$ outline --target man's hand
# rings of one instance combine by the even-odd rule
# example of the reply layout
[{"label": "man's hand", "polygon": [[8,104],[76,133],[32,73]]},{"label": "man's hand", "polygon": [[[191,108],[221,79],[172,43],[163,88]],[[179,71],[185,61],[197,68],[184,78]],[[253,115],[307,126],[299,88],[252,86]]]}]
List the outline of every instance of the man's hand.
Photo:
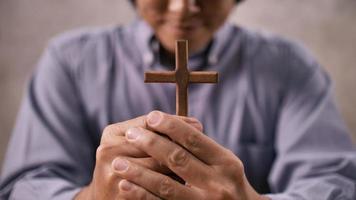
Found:
[{"label": "man's hand", "polygon": [[[250,185],[245,177],[243,163],[230,151],[221,146],[201,132],[201,130],[194,128],[180,118],[175,116],[156,111],[152,111],[147,117],[147,128],[139,127],[130,128],[126,133],[127,141],[134,146],[166,166],[185,181],[185,186],[166,175],[141,165],[139,165],[124,157],[120,156],[115,159],[113,165],[116,174],[122,178],[119,185],[125,188],[121,194],[125,199],[137,199],[136,194],[146,195],[147,199],[210,199],[215,200],[242,199],[246,200],[251,199],[264,199]],[[162,137],[159,133],[168,137]]]},{"label": "man's hand", "polygon": [[[107,126],[104,130],[101,139],[100,145],[97,149],[96,154],[96,165],[91,183],[80,192],[74,199],[83,199],[88,200],[93,199],[97,200],[106,199],[124,199],[121,195],[122,191],[125,191],[127,187],[123,180],[119,186],[121,178],[114,170],[113,161],[118,156],[134,164],[148,170],[167,175],[172,174],[172,172],[167,168],[159,163],[145,152],[134,146],[125,139],[125,132],[132,127],[146,129],[146,116],[142,116],[137,118],[123,122]],[[155,196],[142,188],[131,195],[132,199],[141,199],[142,196],[148,196],[149,198],[156,198]],[[180,119],[191,125],[193,129],[202,130],[202,126],[196,119],[184,117],[180,117]]]}]

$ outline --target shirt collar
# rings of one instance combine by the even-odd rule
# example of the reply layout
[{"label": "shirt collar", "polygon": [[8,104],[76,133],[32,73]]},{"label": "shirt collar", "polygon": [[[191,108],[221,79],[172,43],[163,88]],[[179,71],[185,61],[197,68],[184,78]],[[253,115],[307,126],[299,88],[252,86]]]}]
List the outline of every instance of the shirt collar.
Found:
[{"label": "shirt collar", "polygon": [[133,27],[131,32],[134,36],[135,41],[136,39],[136,44],[140,53],[141,57],[142,55],[142,60],[145,66],[150,66],[153,64],[154,60],[154,52],[151,45],[151,42],[154,36],[154,33],[151,27],[143,20],[139,18],[137,18],[133,23]]},{"label": "shirt collar", "polygon": [[222,55],[223,49],[227,47],[229,44],[231,40],[231,38],[233,34],[233,26],[230,22],[226,22],[220,28],[214,35],[212,44],[211,49],[208,56],[208,65],[211,66],[217,65],[220,61]]}]

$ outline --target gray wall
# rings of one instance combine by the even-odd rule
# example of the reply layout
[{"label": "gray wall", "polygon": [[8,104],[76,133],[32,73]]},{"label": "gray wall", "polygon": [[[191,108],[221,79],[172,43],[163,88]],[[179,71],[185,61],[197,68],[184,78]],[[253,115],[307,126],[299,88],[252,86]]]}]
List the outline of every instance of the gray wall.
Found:
[{"label": "gray wall", "polygon": [[[75,27],[117,24],[128,23],[135,15],[126,0],[108,0],[102,1],[88,0],[84,1],[66,0],[0,0],[0,130],[0,165],[17,112],[25,85],[43,49],[50,38],[59,33]],[[230,19],[236,22],[257,29],[261,29],[277,33],[303,42],[313,53],[331,75],[335,83],[335,93],[341,111],[356,141],[356,63],[356,0],[247,0],[247,2],[238,7]]]}]

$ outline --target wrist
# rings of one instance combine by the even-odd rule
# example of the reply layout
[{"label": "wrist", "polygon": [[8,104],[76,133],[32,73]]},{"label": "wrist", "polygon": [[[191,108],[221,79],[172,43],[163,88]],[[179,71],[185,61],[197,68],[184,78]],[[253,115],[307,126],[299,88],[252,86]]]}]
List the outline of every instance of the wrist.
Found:
[{"label": "wrist", "polygon": [[92,198],[90,187],[90,185],[88,186],[86,186],[81,189],[74,198],[74,200],[91,200]]},{"label": "wrist", "polygon": [[270,198],[264,195],[259,194],[255,189],[251,186],[246,177],[244,177],[245,193],[247,194],[246,199],[251,200],[270,200]]}]

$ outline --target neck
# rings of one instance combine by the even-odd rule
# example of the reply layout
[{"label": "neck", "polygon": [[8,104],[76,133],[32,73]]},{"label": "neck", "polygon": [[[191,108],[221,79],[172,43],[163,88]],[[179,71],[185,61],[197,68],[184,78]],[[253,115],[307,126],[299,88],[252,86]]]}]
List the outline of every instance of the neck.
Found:
[{"label": "neck", "polygon": [[[166,49],[161,45],[159,47],[159,60],[161,64],[161,65],[165,66],[169,68],[173,68],[174,65],[175,67],[175,56],[174,52],[169,51]],[[212,44],[212,41],[210,42],[198,51],[192,52],[189,53],[189,59],[192,59],[196,61],[200,59],[206,59],[206,57],[208,54]],[[193,63],[194,65],[194,62]]]},{"label": "neck", "polygon": [[160,45],[159,52],[160,63],[164,66],[174,66],[175,64],[175,54],[171,52],[166,50],[162,45]]}]

